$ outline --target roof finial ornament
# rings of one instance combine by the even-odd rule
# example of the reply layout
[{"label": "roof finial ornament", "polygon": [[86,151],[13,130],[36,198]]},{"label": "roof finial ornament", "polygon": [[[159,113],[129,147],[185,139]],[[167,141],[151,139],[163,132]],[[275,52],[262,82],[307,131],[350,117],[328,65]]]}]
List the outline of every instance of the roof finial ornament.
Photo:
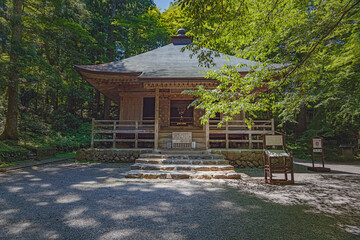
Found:
[{"label": "roof finial ornament", "polygon": [[176,36],[187,36],[185,34],[186,32],[184,28],[179,28],[181,29],[178,29],[177,33],[178,35]]},{"label": "roof finial ornament", "polygon": [[190,37],[186,36],[186,32],[184,28],[180,28],[179,30],[178,28],[177,35],[175,36],[171,36],[171,43],[173,43],[173,45],[184,45],[191,44],[192,42],[192,37]]}]

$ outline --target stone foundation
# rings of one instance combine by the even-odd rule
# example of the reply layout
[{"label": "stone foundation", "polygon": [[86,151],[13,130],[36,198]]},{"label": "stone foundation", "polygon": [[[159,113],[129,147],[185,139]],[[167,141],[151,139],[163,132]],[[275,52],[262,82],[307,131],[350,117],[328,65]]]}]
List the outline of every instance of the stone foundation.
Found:
[{"label": "stone foundation", "polygon": [[211,153],[215,153],[224,155],[225,159],[229,161],[229,163],[235,167],[236,168],[243,168],[247,167],[256,168],[263,168],[263,150],[261,149],[240,149],[236,150],[230,149],[211,149]]},{"label": "stone foundation", "polygon": [[123,163],[131,162],[135,162],[136,159],[139,158],[140,154],[147,153],[151,153],[153,149],[98,149],[94,148],[96,149],[80,149],[76,154],[76,160],[79,161],[89,161],[110,162],[114,162],[118,163],[125,162]]},{"label": "stone foundation", "polygon": [[[151,153],[154,151],[151,149],[80,149],[76,154],[76,160],[81,161],[88,161],[111,162],[134,162],[141,154],[146,153]],[[239,149],[240,150],[226,149],[212,149],[210,153],[218,154],[222,154],[227,161],[236,168],[243,168],[247,167],[256,168],[263,168],[263,150]]]}]

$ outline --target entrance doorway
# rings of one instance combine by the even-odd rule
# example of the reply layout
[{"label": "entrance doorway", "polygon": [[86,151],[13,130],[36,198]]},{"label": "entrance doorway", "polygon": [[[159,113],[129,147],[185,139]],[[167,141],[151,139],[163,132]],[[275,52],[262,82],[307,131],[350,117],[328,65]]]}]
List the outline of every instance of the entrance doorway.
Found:
[{"label": "entrance doorway", "polygon": [[153,97],[144,97],[143,100],[143,120],[155,120],[155,98]]},{"label": "entrance doorway", "polygon": [[194,108],[192,107],[188,108],[188,105],[193,101],[191,100],[172,100],[171,102],[170,115],[170,126],[193,126],[194,122]]}]

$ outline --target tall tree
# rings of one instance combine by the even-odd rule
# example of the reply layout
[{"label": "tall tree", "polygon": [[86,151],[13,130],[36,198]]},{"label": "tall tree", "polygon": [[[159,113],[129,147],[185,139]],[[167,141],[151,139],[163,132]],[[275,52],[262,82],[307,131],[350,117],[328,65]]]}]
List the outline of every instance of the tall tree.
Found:
[{"label": "tall tree", "polygon": [[18,119],[19,89],[18,87],[19,81],[20,57],[22,53],[21,51],[22,47],[22,10],[23,0],[13,0],[10,17],[11,34],[10,41],[10,62],[8,68],[8,76],[7,93],[8,99],[7,112],[5,126],[4,130],[0,137],[0,139],[5,139],[18,140],[19,137],[18,132]]},{"label": "tall tree", "polygon": [[359,128],[360,112],[359,106],[360,92],[360,78],[359,74],[360,50],[359,40],[360,0],[349,0],[345,1],[331,0],[324,1],[282,0],[267,1],[263,0],[228,0],[224,1],[208,0],[180,0],[180,5],[185,15],[192,19],[194,40],[197,46],[191,46],[196,52],[204,47],[235,55],[242,58],[258,61],[258,65],[252,68],[246,76],[238,75],[238,69],[243,66],[225,66],[220,72],[209,72],[209,77],[218,79],[220,83],[216,89],[212,90],[201,89],[191,92],[200,97],[196,103],[199,108],[207,109],[204,119],[213,116],[218,112],[223,112],[230,120],[233,115],[245,110],[250,118],[256,117],[259,111],[271,111],[280,117],[283,122],[290,121],[296,121],[296,116],[303,107],[325,108],[330,113],[332,125],[340,128],[350,123]]}]

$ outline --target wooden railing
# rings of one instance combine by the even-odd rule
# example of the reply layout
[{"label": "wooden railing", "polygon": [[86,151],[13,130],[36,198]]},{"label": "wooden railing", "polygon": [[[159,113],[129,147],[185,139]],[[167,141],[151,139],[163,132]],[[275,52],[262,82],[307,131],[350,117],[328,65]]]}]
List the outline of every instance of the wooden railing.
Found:
[{"label": "wooden railing", "polygon": [[[134,147],[136,148],[145,146],[156,149],[158,147],[159,135],[158,136],[159,128],[158,121],[154,120],[97,120],[93,119],[92,124],[92,128],[91,147],[93,148],[95,143],[101,145],[114,148],[119,146]],[[234,148],[257,149],[262,149],[262,135],[274,132],[274,120],[255,120],[251,129],[249,129],[246,123],[242,120],[232,120],[225,123],[220,127],[218,127],[219,120],[210,120],[205,127],[206,148]]]},{"label": "wooden railing", "polygon": [[139,143],[155,143],[155,129],[156,121],[152,120],[98,120],[92,119],[92,128],[91,147],[93,148],[95,143],[103,143],[109,145],[110,142],[113,148],[117,147],[117,143],[123,143],[130,144],[134,143],[133,146],[138,149]]},{"label": "wooden railing", "polygon": [[210,120],[206,127],[207,132],[206,137],[208,141],[208,148],[216,147],[221,148],[246,148],[251,149],[255,148],[259,149],[262,148],[262,136],[265,134],[273,133],[275,129],[274,128],[274,123],[273,119],[271,120],[255,120],[253,125],[250,130],[244,120],[232,120],[225,123],[220,127],[218,127],[219,120]]}]

